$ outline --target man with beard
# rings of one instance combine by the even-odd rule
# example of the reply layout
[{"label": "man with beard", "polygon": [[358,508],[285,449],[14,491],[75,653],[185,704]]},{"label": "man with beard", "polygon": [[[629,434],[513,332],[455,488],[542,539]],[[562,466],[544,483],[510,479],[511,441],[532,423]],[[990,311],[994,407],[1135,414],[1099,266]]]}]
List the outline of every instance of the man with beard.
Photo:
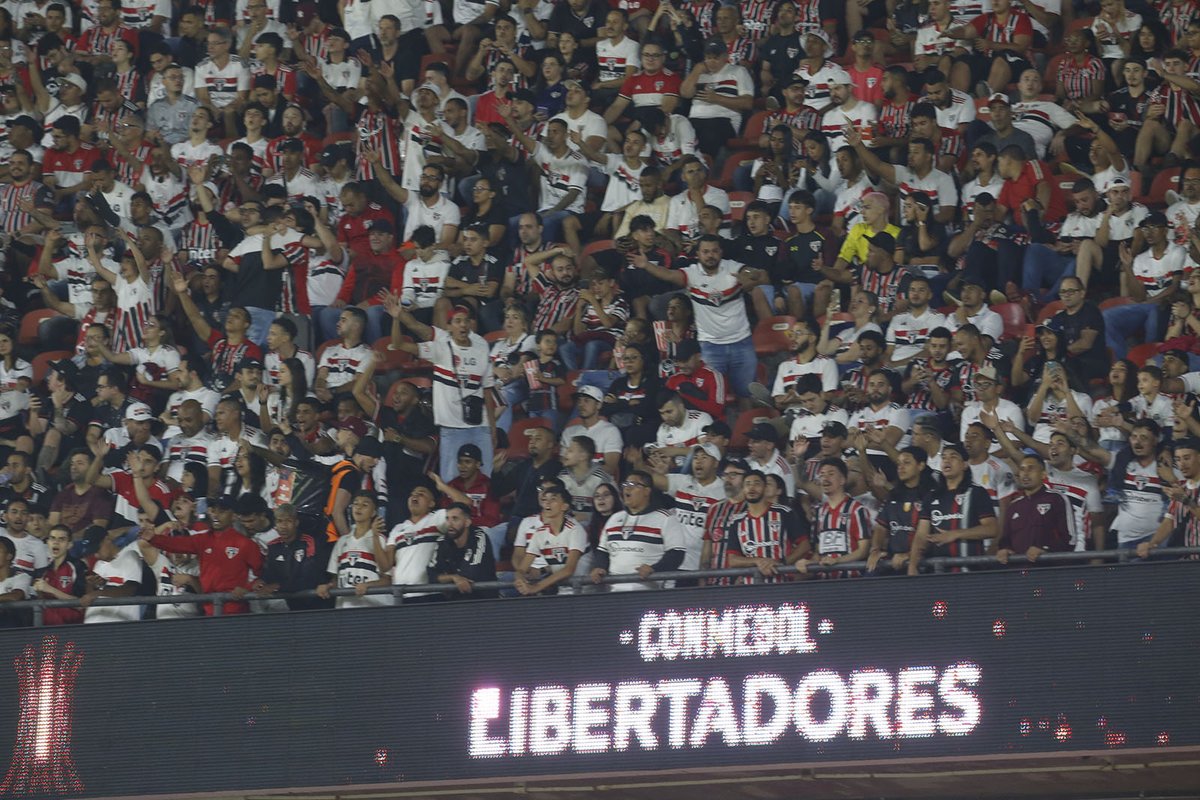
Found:
[{"label": "man with beard", "polygon": [[1161,429],[1152,419],[1140,419],[1133,424],[1126,447],[1119,452],[1113,453],[1090,441],[1083,441],[1072,431],[1068,435],[1084,458],[1096,462],[1109,471],[1109,487],[1117,492],[1120,498],[1116,516],[1111,523],[1105,543],[1105,548],[1135,549],[1141,544],[1150,540],[1158,530],[1166,500],[1163,481],[1159,471],[1158,458]]},{"label": "man with beard", "polygon": [[922,506],[908,561],[908,575],[918,575],[929,544],[934,546],[933,555],[937,557],[963,557],[984,555],[987,551],[989,543],[997,534],[996,515],[992,501],[985,489],[974,484],[968,464],[967,450],[960,444],[948,444],[942,450],[942,473],[945,484],[931,494]]},{"label": "man with beard", "polygon": [[[432,583],[453,584],[460,594],[478,598],[490,598],[499,595],[496,590],[475,591],[474,584],[481,582],[492,582],[496,580],[495,562],[487,536],[483,528],[473,527],[470,507],[462,503],[454,503],[446,511],[446,531],[438,544],[434,560],[428,569],[428,580]],[[568,502],[563,498],[563,508],[567,508]]]},{"label": "man with beard", "polygon": [[889,491],[873,527],[870,551],[867,559],[868,573],[879,575],[902,574],[910,556],[913,538],[919,526],[922,506],[926,498],[936,491],[936,481],[927,467],[927,452],[920,447],[911,446],[901,451],[897,459],[897,482]]},{"label": "man with beard", "polygon": [[1064,552],[1070,549],[1072,530],[1070,508],[1066,498],[1046,485],[1045,465],[1040,456],[1027,453],[1021,460],[1018,471],[1018,483],[1021,493],[1007,510],[996,556],[1000,564],[1007,564],[1011,554],[1025,554],[1032,563],[1044,552]]},{"label": "man with beard", "polygon": [[865,439],[866,451],[872,465],[883,473],[892,481],[895,477],[895,467],[888,455],[888,448],[901,449],[907,426],[907,413],[891,400],[894,388],[888,373],[876,369],[868,377],[866,392],[866,405],[851,415],[848,427],[859,432]]},{"label": "man with beard", "polygon": [[[751,470],[743,480],[744,510],[727,524],[727,549],[729,567],[754,567],[770,582],[779,582],[778,567],[795,563],[810,553],[811,547],[808,538],[807,521],[785,506],[768,502],[766,495],[766,477],[760,470]],[[756,579],[742,579],[746,583],[756,583]]]},{"label": "man with beard", "polygon": [[900,368],[927,353],[927,343],[932,330],[944,325],[945,319],[943,315],[929,306],[932,295],[930,283],[925,277],[917,275],[910,279],[907,293],[908,309],[895,315],[888,327],[887,337],[888,345],[885,360],[894,368]]},{"label": "man with beard", "polygon": [[882,160],[868,149],[862,139],[860,131],[847,127],[846,136],[847,144],[854,148],[864,167],[871,173],[897,186],[905,195],[918,191],[926,193],[936,203],[935,220],[945,225],[953,220],[958,204],[958,193],[952,177],[936,168],[934,145],[930,140],[920,137],[910,140],[907,153],[907,166],[893,165]]},{"label": "man with beard", "polygon": [[458,206],[441,192],[445,177],[445,171],[441,166],[428,164],[421,169],[418,180],[419,188],[415,193],[401,185],[384,169],[378,168],[380,157],[373,151],[364,151],[363,157],[377,166],[376,173],[383,188],[399,203],[405,208],[406,218],[403,239],[409,241],[417,227],[428,225],[435,231],[439,248],[451,251],[457,241],[461,217]]},{"label": "man with beard", "polygon": [[800,398],[796,388],[798,380],[807,375],[814,375],[821,380],[821,392],[833,392],[837,390],[838,382],[837,365],[834,359],[819,356],[816,347],[819,337],[819,331],[812,320],[802,320],[793,324],[788,331],[788,337],[794,357],[780,364],[772,391],[768,393],[763,385],[756,383],[751,384],[751,392],[760,403],[785,412],[800,405]]},{"label": "man with beard", "polygon": [[[0,184],[0,227],[16,239],[41,234],[46,228],[38,219],[38,215],[44,217],[53,213],[54,200],[52,191],[45,185],[33,179],[34,158],[28,150],[21,149],[14,152],[8,159],[8,181]],[[26,261],[33,256],[33,246],[26,240],[13,249],[19,249]]]},{"label": "man with beard", "polygon": [[[720,462],[718,473],[723,485],[724,497],[709,508],[704,521],[704,535],[701,551],[701,567],[705,569],[718,569],[728,567],[726,544],[727,539],[726,530],[728,523],[738,514],[744,510],[743,482],[750,469],[742,459],[725,459]],[[727,585],[731,580],[727,578],[715,578],[708,581],[714,585]]]},{"label": "man with beard", "polygon": [[1200,541],[1200,441],[1192,436],[1176,441],[1174,447],[1176,464],[1183,480],[1170,482],[1163,491],[1171,499],[1167,511],[1153,537],[1137,546],[1138,558],[1148,558],[1153,550],[1168,544],[1170,539],[1177,534],[1182,534],[1179,544],[1185,547],[1196,547]]},{"label": "man with beard", "polygon": [[610,422],[600,416],[604,394],[602,390],[594,386],[583,385],[573,396],[577,422],[569,426],[562,432],[561,447],[565,449],[576,436],[586,436],[594,442],[595,452],[594,460],[612,477],[616,477],[623,447],[623,440],[620,430]]},{"label": "man with beard", "polygon": [[285,107],[280,117],[282,129],[282,133],[267,144],[264,158],[266,163],[264,171],[277,172],[283,168],[282,144],[292,139],[297,139],[304,145],[303,162],[306,166],[319,162],[322,144],[320,139],[306,132],[304,112],[300,106],[292,104]]}]

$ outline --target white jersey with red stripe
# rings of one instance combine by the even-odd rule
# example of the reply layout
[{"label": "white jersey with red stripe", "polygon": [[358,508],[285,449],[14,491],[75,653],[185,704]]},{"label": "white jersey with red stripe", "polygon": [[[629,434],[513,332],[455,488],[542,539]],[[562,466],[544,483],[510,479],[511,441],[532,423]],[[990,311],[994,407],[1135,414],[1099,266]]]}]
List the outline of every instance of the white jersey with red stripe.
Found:
[{"label": "white jersey with red stripe", "polygon": [[[365,536],[358,536],[352,531],[338,539],[330,555],[327,567],[329,573],[336,576],[337,588],[355,588],[358,584],[374,582],[382,576],[375,552],[375,543],[377,535],[369,529]],[[393,605],[393,598],[389,595],[366,595],[359,597],[338,597],[337,608],[356,608]]]},{"label": "white jersey with red stripe", "polygon": [[209,58],[204,59],[195,68],[195,85],[197,90],[202,89],[207,90],[210,102],[215,108],[222,109],[236,101],[239,92],[248,92],[250,88],[250,74],[247,64],[235,55],[230,55],[224,67],[219,66]]},{"label": "white jersey with red stripe", "polygon": [[325,369],[329,372],[326,377],[326,386],[333,389],[353,382],[357,376],[362,370],[371,356],[370,346],[361,343],[353,347],[346,347],[341,341],[326,348],[322,353],[318,365],[318,370]]},{"label": "white jersey with red stripe", "polygon": [[1170,242],[1160,257],[1155,257],[1153,249],[1148,249],[1135,256],[1132,267],[1134,275],[1145,291],[1148,300],[1152,300],[1170,286],[1173,278],[1183,270],[1187,259],[1187,251]]},{"label": "white jersey with red stripe", "polygon": [[691,570],[700,569],[700,557],[708,512],[716,503],[726,499],[723,481],[715,479],[706,485],[700,483],[693,475],[679,474],[670,474],[666,476],[668,481],[668,493],[674,502],[674,513],[687,535],[687,544],[681,569]]},{"label": "white jersey with red stripe", "polygon": [[745,265],[723,258],[715,272],[710,275],[698,262],[685,267],[681,271],[685,278],[685,292],[694,305],[699,341],[716,344],[733,344],[748,338],[750,334],[750,326],[745,307],[742,284],[737,275]]},{"label": "white jersey with red stripe", "polygon": [[[538,521],[527,532],[526,553],[531,553],[535,556],[533,566],[556,573],[565,568],[571,551],[586,552],[588,545],[588,533],[581,524],[572,517],[567,516],[563,519],[560,531],[556,533],[552,530],[550,524],[542,520],[539,515],[531,518]],[[560,585],[559,593],[570,593],[570,587]]]},{"label": "white jersey with red stripe", "polygon": [[1135,458],[1130,458],[1123,475],[1113,475],[1113,486],[1120,492],[1121,500],[1117,514],[1109,527],[1118,533],[1118,543],[1123,544],[1141,539],[1154,533],[1166,509],[1166,499],[1162,480],[1159,475],[1157,459],[1153,458],[1144,466]]},{"label": "white jersey with red stripe", "polygon": [[152,292],[149,283],[140,276],[131,282],[120,277],[113,288],[117,296],[117,314],[113,326],[114,352],[124,352],[143,346],[143,329],[155,311]]},{"label": "white jersey with red stripe", "polygon": [[192,463],[207,469],[208,464],[208,447],[215,439],[214,435],[202,429],[194,436],[190,437],[180,434],[171,438],[166,444],[165,462],[167,466],[166,477],[171,480],[182,482],[185,464]]},{"label": "white jersey with red stripe", "polygon": [[1048,465],[1046,483],[1050,489],[1064,495],[1070,505],[1074,531],[1072,546],[1075,551],[1083,551],[1087,549],[1092,525],[1092,514],[1099,515],[1103,510],[1098,481],[1095,476],[1077,467],[1067,471],[1060,470]]},{"label": "white jersey with red stripe", "polygon": [[493,387],[494,380],[487,342],[475,333],[469,334],[469,343],[465,346],[457,345],[448,332],[440,328],[434,328],[434,340],[418,344],[419,357],[433,363],[433,408],[435,424],[457,428],[468,428],[477,425],[466,422],[463,417],[463,398],[473,396],[484,398],[484,391]]},{"label": "white jersey with red stripe", "polygon": [[[687,536],[683,527],[672,512],[664,510],[647,511],[637,514],[623,510],[614,513],[603,527],[597,550],[608,555],[609,560],[608,573],[626,575],[635,573],[640,566],[657,564],[667,552],[675,550],[687,551]],[[653,589],[653,582],[612,584],[613,592]]]},{"label": "white jersey with red stripe", "polygon": [[[427,569],[435,560],[438,543],[447,527],[445,509],[438,509],[417,520],[407,519],[394,526],[387,537],[387,547],[394,552],[395,562],[392,572],[392,585],[410,585],[427,583]],[[412,596],[420,593],[410,593],[405,596]]]},{"label": "white jersey with red stripe", "polygon": [[[136,542],[132,542],[119,552],[117,556],[109,561],[97,560],[92,567],[92,572],[104,581],[103,589],[121,589],[140,583],[142,579],[142,562]],[[141,618],[142,606],[138,605],[108,606],[98,606],[92,605],[85,611],[84,624],[132,621],[137,621]]]}]

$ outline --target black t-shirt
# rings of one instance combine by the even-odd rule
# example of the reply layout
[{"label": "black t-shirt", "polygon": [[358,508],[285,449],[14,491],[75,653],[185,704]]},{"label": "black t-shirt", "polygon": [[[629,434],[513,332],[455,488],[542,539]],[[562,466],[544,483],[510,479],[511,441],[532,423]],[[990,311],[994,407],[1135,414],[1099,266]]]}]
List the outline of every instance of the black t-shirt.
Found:
[{"label": "black t-shirt", "polygon": [[910,552],[912,539],[918,524],[925,495],[934,489],[933,482],[919,482],[917,486],[912,488],[899,484],[892,490],[880,511],[876,522],[887,531],[887,556]]},{"label": "black t-shirt", "polygon": [[592,0],[582,16],[577,16],[567,2],[556,3],[548,21],[549,31],[556,34],[567,32],[574,34],[577,40],[582,40],[596,37],[598,29],[605,25],[609,6],[599,0]]},{"label": "black t-shirt", "polygon": [[898,239],[898,245],[904,252],[907,263],[917,259],[925,260],[934,257],[942,257],[947,243],[947,238],[945,226],[930,219],[927,223],[927,233],[933,240],[933,247],[926,250],[920,247],[919,228],[915,225],[904,225],[901,229]]},{"label": "black t-shirt", "polygon": [[479,265],[474,264],[468,256],[464,255],[460,256],[453,261],[448,272],[448,277],[470,284],[482,284],[493,281],[499,283],[503,281],[504,269],[499,260],[491,254],[485,254]]},{"label": "black t-shirt", "polygon": [[[435,561],[428,571],[429,582],[434,583],[439,575],[450,574],[459,575],[473,582],[496,581],[495,562],[487,535],[481,528],[473,528],[469,534],[466,547],[460,549],[450,537],[443,537],[439,540]],[[497,596],[496,590],[474,592],[467,598],[489,598]],[[448,594],[444,597],[456,598],[456,594]]]},{"label": "black t-shirt", "polygon": [[[930,494],[928,500],[921,508],[920,519],[929,521],[932,528],[947,531],[962,530],[978,526],[984,518],[995,517],[994,506],[985,488],[972,484],[961,484],[955,489],[942,488]],[[985,555],[984,540],[958,540],[948,545],[934,546],[926,553],[926,557],[960,557]]]},{"label": "black t-shirt", "polygon": [[264,268],[261,252],[249,252],[242,256],[233,283],[231,296],[236,298],[239,304],[247,308],[275,309],[282,291],[283,269],[268,270]]},{"label": "black t-shirt", "polygon": [[770,271],[775,267],[782,246],[780,241],[773,235],[754,236],[749,234],[744,234],[724,247],[724,252],[727,258],[756,269]]},{"label": "black t-shirt", "polygon": [[794,72],[800,60],[804,55],[803,42],[799,33],[793,33],[789,35],[773,35],[766,40],[762,46],[760,53],[762,62],[768,66],[773,77],[778,83]]},{"label": "black t-shirt", "polygon": [[814,261],[821,256],[825,243],[825,237],[815,229],[810,232],[801,232],[794,235],[785,242],[783,254],[771,276],[773,283],[818,283],[824,278],[813,266]]},{"label": "black t-shirt", "polygon": [[[617,274],[618,283],[627,298],[648,297],[679,291],[678,287],[655,277],[645,270],[633,266],[628,255],[620,250],[612,249],[595,254],[595,259],[600,266]],[[671,268],[671,256],[662,248],[653,248],[644,254],[647,260],[651,263],[664,268]]]},{"label": "black t-shirt", "polygon": [[[1131,95],[1127,86],[1108,94],[1109,111],[1107,118],[1110,124],[1116,121],[1122,121],[1133,123],[1132,127],[1140,128],[1142,122],[1152,94],[1153,87],[1147,84],[1143,93],[1136,98]],[[1110,129],[1110,133],[1116,132]]]},{"label": "black t-shirt", "polygon": [[1061,325],[1068,345],[1072,344],[1081,338],[1083,330],[1088,329],[1096,330],[1097,334],[1090,349],[1079,355],[1080,358],[1106,358],[1105,322],[1102,314],[1099,309],[1094,303],[1087,300],[1075,315],[1068,313],[1065,309],[1058,312],[1053,319]]}]

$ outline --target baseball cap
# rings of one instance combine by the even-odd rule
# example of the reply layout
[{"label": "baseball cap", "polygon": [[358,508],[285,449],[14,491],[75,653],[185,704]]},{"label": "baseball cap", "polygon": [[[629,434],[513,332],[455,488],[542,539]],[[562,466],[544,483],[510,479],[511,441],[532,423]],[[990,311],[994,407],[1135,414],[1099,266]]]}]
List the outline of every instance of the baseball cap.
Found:
[{"label": "baseball cap", "polygon": [[825,43],[826,47],[832,47],[832,42],[828,33],[822,29],[814,28],[807,32],[806,37],[814,37],[819,39]]},{"label": "baseball cap", "polygon": [[990,95],[988,99],[988,104],[989,106],[996,103],[1000,103],[1011,107],[1011,100],[1005,93],[997,92]]},{"label": "baseball cap", "polygon": [[1120,175],[1116,175],[1108,180],[1105,187],[1105,191],[1106,191],[1114,187],[1130,187],[1131,185],[1128,179]]},{"label": "baseball cap", "polygon": [[369,231],[376,231],[384,233],[394,234],[394,226],[387,220],[378,219],[371,222],[368,228]]},{"label": "baseball cap", "polygon": [[839,67],[831,70],[827,78],[828,85],[852,85],[853,81],[848,72],[844,69]]},{"label": "baseball cap", "polygon": [[822,435],[827,436],[844,438],[848,436],[848,430],[845,424],[839,421],[833,420],[827,422],[822,426],[821,431]]},{"label": "baseball cap", "polygon": [[587,397],[599,402],[603,402],[604,394],[601,389],[593,385],[585,385],[578,388],[573,396],[578,397]]},{"label": "baseball cap", "polygon": [[236,498],[232,495],[228,494],[224,494],[211,500],[210,500],[208,504],[210,508],[218,507],[233,510],[236,508]]},{"label": "baseball cap", "polygon": [[1148,214],[1140,223],[1138,227],[1165,227],[1169,225],[1168,220],[1164,213],[1156,211]]},{"label": "baseball cap", "polygon": [[747,434],[747,439],[752,440],[769,441],[774,443],[778,441],[778,435],[774,427],[770,424],[766,422],[760,422],[753,425]]},{"label": "baseball cap", "polygon": [[948,443],[943,446],[943,455],[947,452],[953,451],[959,455],[965,462],[969,459],[964,445],[960,443]]},{"label": "baseball cap", "polygon": [[883,249],[889,253],[894,252],[896,245],[895,238],[889,233],[883,231],[867,239],[870,245]]},{"label": "baseball cap", "polygon": [[364,438],[356,445],[354,454],[378,459],[383,456],[383,451],[381,443],[377,439],[371,438]]},{"label": "baseball cap", "polygon": [[728,55],[728,48],[724,41],[718,36],[714,36],[706,40],[704,48],[704,55]]},{"label": "baseball cap", "polygon": [[529,103],[531,105],[536,106],[537,101],[536,97],[532,91],[528,89],[519,89],[511,94],[514,101],[518,100]]},{"label": "baseball cap", "polygon": [[238,369],[263,369],[263,364],[258,358],[251,356],[243,357],[238,363]]},{"label": "baseball cap", "polygon": [[262,75],[255,76],[252,83],[252,88],[264,88],[273,90],[277,88],[277,83],[276,78],[272,75],[260,74]]},{"label": "baseball cap", "polygon": [[482,462],[482,452],[478,445],[472,443],[468,443],[461,446],[457,452],[457,458],[469,458],[477,461]]},{"label": "baseball cap", "polygon": [[297,7],[295,13],[295,18],[297,23],[302,26],[306,24],[313,19],[318,17],[319,10],[316,2],[302,2]]},{"label": "baseball cap", "polygon": [[430,82],[426,82],[419,86],[416,91],[419,92],[423,90],[431,91],[440,101],[441,97],[441,91],[438,86]]},{"label": "baseball cap", "polygon": [[303,142],[297,138],[293,137],[285,140],[279,145],[279,152],[296,152],[303,153],[305,148]]},{"label": "baseball cap", "polygon": [[338,159],[344,157],[353,160],[353,152],[347,145],[335,143],[329,145],[323,149],[320,155],[320,163],[326,167],[331,167],[336,163]]},{"label": "baseball cap", "polygon": [[62,359],[60,360],[51,362],[48,368],[63,375],[73,377],[78,374],[79,370],[77,365],[69,359]]},{"label": "baseball cap", "polygon": [[1061,334],[1064,332],[1064,328],[1061,322],[1053,317],[1051,317],[1044,320],[1036,326],[1036,330],[1046,329],[1057,334]]},{"label": "baseball cap", "polygon": [[719,448],[714,444],[710,442],[705,442],[707,443],[698,444],[693,447],[693,454],[697,451],[702,451],[714,459],[719,462],[721,459],[721,454]]},{"label": "baseball cap", "polygon": [[346,430],[351,432],[361,439],[365,438],[368,431],[368,427],[365,421],[361,418],[352,416],[338,422],[334,427],[340,430]]},{"label": "baseball cap", "polygon": [[675,359],[678,361],[683,361],[701,352],[699,344],[696,340],[687,339],[677,344],[675,350]]},{"label": "baseball cap", "polygon": [[1001,378],[994,365],[988,364],[978,370],[974,376],[973,381],[981,379],[987,380],[997,384],[1001,383]]},{"label": "baseball cap", "polygon": [[123,418],[128,421],[149,421],[155,418],[149,406],[141,402],[129,405],[126,410]]},{"label": "baseball cap", "polygon": [[42,125],[33,117],[25,113],[14,118],[9,121],[9,127],[20,126],[27,128],[33,133],[35,137],[41,137],[43,130]]},{"label": "baseball cap", "polygon": [[980,205],[989,206],[995,203],[995,196],[989,192],[982,192],[975,196],[975,205]]}]

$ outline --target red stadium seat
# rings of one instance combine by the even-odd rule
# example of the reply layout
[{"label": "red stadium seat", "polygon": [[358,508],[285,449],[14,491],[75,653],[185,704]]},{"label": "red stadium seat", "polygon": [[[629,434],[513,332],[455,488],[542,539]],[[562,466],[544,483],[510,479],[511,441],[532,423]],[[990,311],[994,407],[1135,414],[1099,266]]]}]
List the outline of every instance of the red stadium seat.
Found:
[{"label": "red stadium seat", "polygon": [[761,320],[757,324],[753,332],[753,340],[756,354],[762,356],[789,352],[791,345],[788,337],[788,333],[797,320],[792,316],[777,316]]},{"label": "red stadium seat", "polygon": [[45,378],[49,370],[50,363],[66,358],[69,358],[74,354],[70,351],[51,351],[40,353],[34,358],[31,365],[32,371],[32,380],[35,387],[41,384]]},{"label": "red stadium seat", "polygon": [[1104,300],[1100,303],[1099,307],[1101,311],[1120,306],[1130,304],[1134,304],[1135,302],[1132,298],[1125,296],[1119,296]]},{"label": "red stadium seat", "polygon": [[1160,344],[1156,342],[1151,342],[1135,346],[1129,350],[1126,357],[1140,368],[1146,364],[1154,357],[1158,355]]},{"label": "red stadium seat", "polygon": [[48,308],[31,311],[22,317],[16,343],[21,346],[34,347],[40,344],[39,331],[41,324],[44,320],[62,315],[53,309]]},{"label": "red stadium seat", "polygon": [[506,331],[502,330],[487,332],[483,337],[490,345],[506,337],[507,335]]},{"label": "red stadium seat", "polygon": [[550,426],[545,420],[538,418],[516,421],[508,432],[509,444],[507,456],[510,461],[529,457],[527,431],[534,428],[541,428],[550,430]]},{"label": "red stadium seat", "polygon": [[1166,206],[1165,192],[1176,186],[1180,168],[1175,167],[1157,172],[1148,191],[1138,199],[1144,204],[1150,206]]},{"label": "red stadium seat", "polygon": [[715,182],[716,185],[730,192],[734,190],[734,174],[746,162],[752,162],[761,155],[759,150],[742,150],[731,154],[724,162],[719,176]]},{"label": "red stadium seat", "polygon": [[391,348],[391,340],[390,336],[379,339],[373,343],[372,350],[382,356],[383,360],[376,368],[376,372],[385,372],[403,369],[415,359],[412,355],[404,351]]},{"label": "red stadium seat", "polygon": [[731,150],[738,150],[756,148],[760,147],[759,140],[760,136],[765,132],[765,123],[771,112],[765,111],[759,111],[752,114],[748,120],[741,136],[730,141],[726,146]]},{"label": "red stadium seat", "polygon": [[349,132],[340,132],[327,135],[322,142],[322,146],[325,147],[335,143],[352,141],[355,137],[355,132],[347,131]]},{"label": "red stadium seat", "polygon": [[779,412],[774,409],[760,407],[741,412],[737,418],[733,427],[729,448],[737,450],[744,450],[748,447],[747,434],[755,424],[779,417]]},{"label": "red stadium seat", "polygon": [[1038,324],[1052,317],[1065,307],[1061,300],[1055,300],[1042,307],[1038,314],[1037,321]]},{"label": "red stadium seat", "polygon": [[581,370],[575,370],[567,373],[564,384],[557,387],[557,397],[560,410],[570,410],[574,408],[574,394],[577,389],[578,380],[581,374]]},{"label": "red stadium seat", "polygon": [[734,222],[741,222],[744,218],[747,206],[756,199],[752,192],[729,192],[729,196],[731,209],[731,217]]},{"label": "red stadium seat", "polygon": [[1021,305],[1017,303],[1003,303],[993,306],[992,310],[1001,316],[1004,325],[1002,340],[1018,339],[1024,334],[1025,326],[1028,322],[1025,312]]},{"label": "red stadium seat", "polygon": [[613,249],[614,243],[612,239],[602,239],[585,244],[582,249],[581,254],[581,258],[587,256],[593,256],[594,254]]}]

